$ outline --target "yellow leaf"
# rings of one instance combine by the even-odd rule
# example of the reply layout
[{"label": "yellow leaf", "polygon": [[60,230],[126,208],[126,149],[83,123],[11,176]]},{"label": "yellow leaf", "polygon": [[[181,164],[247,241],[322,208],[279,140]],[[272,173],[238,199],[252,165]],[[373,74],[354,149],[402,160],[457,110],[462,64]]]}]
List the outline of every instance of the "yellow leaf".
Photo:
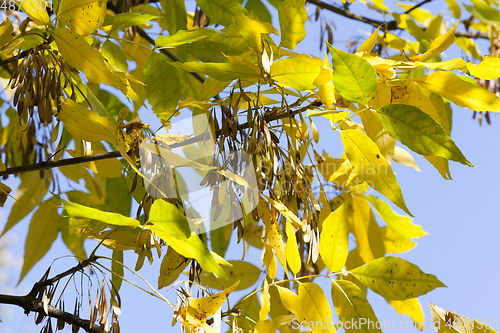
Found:
[{"label": "yellow leaf", "polygon": [[62,19],[69,28],[78,34],[84,36],[96,31],[103,23],[106,16],[106,1],[102,0],[61,0],[58,8],[57,17]]},{"label": "yellow leaf", "polygon": [[[372,141],[377,145],[385,159],[390,163],[392,161],[394,153],[396,139],[390,136],[385,128],[384,129],[371,111],[359,112],[359,117],[361,118],[365,132]],[[378,109],[383,106],[392,103],[391,89],[387,84],[379,83],[373,98],[369,101],[368,105],[374,109]]]},{"label": "yellow leaf", "polygon": [[345,159],[339,159],[328,157],[318,166],[320,172],[325,179],[333,184],[338,188],[351,185],[355,186],[360,184],[365,181],[359,176],[349,160]]},{"label": "yellow leaf", "polygon": [[380,27],[378,27],[370,36],[367,40],[362,43],[358,49],[357,52],[371,52],[371,51],[375,45],[378,39],[378,34]]},{"label": "yellow leaf", "polygon": [[459,19],[461,16],[461,11],[460,7],[455,0],[446,0],[447,3],[451,12],[455,18]]},{"label": "yellow leaf", "polygon": [[[236,290],[242,290],[253,286],[257,281],[262,273],[261,269],[250,263],[245,261],[236,261],[232,260],[223,262],[216,258],[215,252],[212,252],[217,263],[221,264],[223,270],[230,279],[227,281],[234,282],[239,281],[239,284]],[[203,271],[200,275],[201,284],[213,289],[223,289],[219,278],[215,277],[214,274]]]},{"label": "yellow leaf", "polygon": [[418,56],[410,58],[411,61],[425,61],[430,59],[437,55],[438,55],[445,51],[448,47],[454,43],[455,39],[455,31],[459,22],[458,20],[455,24],[449,31],[435,39],[431,44],[428,51]]},{"label": "yellow leaf", "polygon": [[250,18],[241,12],[236,15],[235,22],[235,28],[238,33],[245,39],[248,44],[252,49],[260,54],[262,50],[261,47],[262,42],[261,39],[261,34],[273,33],[279,36],[279,32],[269,23],[265,23],[260,21],[256,18]]},{"label": "yellow leaf", "polygon": [[271,73],[272,79],[278,81],[281,85],[288,86],[300,91],[314,88],[314,82],[320,73],[320,66],[311,62],[300,59],[281,59],[274,62],[271,66]]},{"label": "yellow leaf", "polygon": [[489,56],[487,55],[482,62],[477,65],[472,64],[471,61],[467,62],[466,66],[470,74],[476,77],[487,80],[492,80],[500,77],[500,58],[495,56]]},{"label": "yellow leaf", "polygon": [[12,31],[13,33],[13,27],[12,23],[14,23],[6,16],[5,16],[2,23],[0,23],[0,45],[2,45],[2,49],[4,47],[13,40]]},{"label": "yellow leaf", "polygon": [[57,237],[62,224],[62,217],[57,212],[58,204],[55,198],[52,199],[41,204],[31,219],[30,225],[26,239],[25,247],[24,260],[19,281],[21,281],[24,277],[31,269],[47,252]]},{"label": "yellow leaf", "polygon": [[304,7],[305,0],[286,0],[279,3],[278,8],[279,19],[281,34],[281,38],[280,47],[289,48],[287,49],[293,50],[300,41],[303,40],[306,34],[304,25],[307,19],[307,13]]},{"label": "yellow leaf", "polygon": [[306,323],[311,322],[316,324],[311,327],[311,332],[335,332],[332,321],[332,314],[326,297],[321,287],[314,283],[300,283],[298,289],[298,296],[290,290],[279,286],[276,286],[278,290],[282,303],[289,311],[293,313],[298,320]]},{"label": "yellow leaf", "polygon": [[264,279],[264,282],[261,295],[261,300],[262,306],[259,312],[259,322],[264,321],[267,319],[270,309],[270,301],[269,286],[267,280],[268,279]]},{"label": "yellow leaf", "polygon": [[116,134],[116,124],[110,118],[102,117],[95,111],[84,108],[72,100],[67,98],[62,105],[62,112],[59,113],[58,120],[62,121],[66,130],[68,130],[71,134],[80,139],[91,142],[107,141],[113,144],[119,144],[119,139]]},{"label": "yellow leaf", "polygon": [[3,207],[5,202],[11,191],[11,188],[1,182],[0,183],[0,207]]},{"label": "yellow leaf", "polygon": [[347,215],[348,203],[343,203],[338,209],[333,212],[323,221],[319,248],[320,254],[329,272],[340,272],[344,266],[347,259],[348,251],[349,221],[348,223]]},{"label": "yellow leaf", "polygon": [[423,87],[445,98],[459,106],[464,107],[468,107],[475,111],[485,111],[500,112],[500,98],[491,92],[459,78],[456,74],[449,72],[437,72],[415,79],[415,81]]},{"label": "yellow leaf", "polygon": [[27,215],[40,203],[47,192],[52,179],[52,172],[45,172],[42,178],[38,172],[31,172],[29,173],[25,173],[21,178],[21,183],[14,198],[14,202],[7,223],[2,231],[2,235],[6,233],[11,228]]},{"label": "yellow leaf", "polygon": [[411,249],[416,246],[416,243],[396,232],[391,228],[385,226],[381,228],[382,238],[384,244],[384,248],[386,253],[400,253],[405,252]]},{"label": "yellow leaf", "polygon": [[287,220],[286,225],[286,230],[287,240],[285,248],[287,262],[290,267],[291,271],[296,275],[300,271],[301,267],[301,260],[298,248],[296,236],[294,231],[289,220]]},{"label": "yellow leaf", "polygon": [[66,28],[60,28],[55,30],[52,34],[55,38],[58,49],[64,57],[64,60],[74,67],[82,71],[90,82],[101,84],[102,83],[116,87],[121,90],[125,90],[127,85],[125,78],[112,71],[106,66],[105,61],[102,55],[88,44],[83,37],[72,31]]},{"label": "yellow leaf", "polygon": [[304,226],[304,225],[298,216],[289,209],[283,203],[276,199],[276,200],[271,198],[267,198],[267,201],[272,204],[272,206],[282,214],[286,219],[291,221],[297,229],[298,228]]},{"label": "yellow leaf", "polygon": [[380,257],[384,256],[385,252],[380,228],[368,202],[364,196],[354,195],[349,203],[351,209],[346,210],[351,231],[356,239],[356,242],[360,257],[367,263]]},{"label": "yellow leaf", "polygon": [[191,260],[190,258],[186,258],[176,252],[173,248],[169,246],[167,252],[164,257],[161,264],[160,269],[160,274],[158,278],[158,289],[171,285],[175,281],[190,262]]},{"label": "yellow leaf", "polygon": [[43,25],[50,25],[50,18],[46,10],[48,3],[52,3],[47,0],[15,0],[16,5],[20,7],[22,11],[28,15],[36,24]]},{"label": "yellow leaf", "polygon": [[[95,161],[90,162],[89,169],[94,172],[102,176],[109,178],[115,178],[120,176],[124,168],[124,167],[118,159],[114,158],[112,159],[107,159]],[[91,152],[94,154],[104,153],[105,151],[96,151]]]},{"label": "yellow leaf", "polygon": [[397,163],[412,167],[416,170],[420,172],[421,172],[413,157],[409,152],[404,149],[400,147],[396,146],[394,152],[393,160]]},{"label": "yellow leaf", "polygon": [[[430,306],[435,329],[440,333],[452,333],[456,332],[463,333],[498,333],[492,328],[486,325],[492,325],[489,319],[485,325],[485,323],[459,315],[450,311],[447,311],[431,303]],[[496,322],[496,320],[491,320],[492,321]]]},{"label": "yellow leaf", "polygon": [[207,317],[212,316],[218,311],[226,300],[230,293],[234,291],[238,285],[239,282],[235,283],[235,284],[219,293],[207,297],[199,298],[189,298],[188,305],[183,309],[186,309],[186,313],[185,322],[195,327],[199,327],[206,323]]},{"label": "yellow leaf", "polygon": [[449,170],[449,161],[446,159],[442,157],[436,156],[424,156],[428,161],[428,162],[432,164],[444,179],[452,179],[451,174]]},{"label": "yellow leaf", "polygon": [[[350,323],[357,323],[359,328],[360,329],[354,329],[351,325],[351,329],[345,329],[346,332],[373,333],[381,333],[382,331],[376,323],[380,323],[377,318],[370,304],[366,298],[365,294],[355,283],[345,280],[337,280],[332,283],[331,295],[332,293],[332,300],[339,318],[340,322],[345,324]],[[370,327],[370,324],[362,324],[361,319],[366,319],[365,323],[374,323],[373,327]]]},{"label": "yellow leaf", "polygon": [[456,38],[455,39],[455,43],[466,52],[473,57],[480,60],[483,58],[477,46],[474,41],[470,38],[466,37],[458,37]]},{"label": "yellow leaf", "polygon": [[[212,77],[209,77],[203,82],[200,95],[200,100],[203,101],[207,100],[217,95],[227,87],[231,82],[232,81],[221,81],[217,80]],[[179,108],[180,106],[181,102],[180,104],[179,102]]]},{"label": "yellow leaf", "polygon": [[463,72],[466,68],[466,64],[465,61],[461,58],[456,58],[450,60],[439,62],[430,63],[428,62],[422,62],[416,61],[414,65],[416,67],[423,66],[430,69],[439,69],[448,71],[455,70],[463,70]]},{"label": "yellow leaf", "polygon": [[405,300],[423,295],[439,287],[447,287],[433,275],[424,273],[419,267],[403,259],[396,257],[387,256],[379,258],[352,270],[349,272],[372,290],[382,296],[387,300]]},{"label": "yellow leaf", "polygon": [[389,204],[371,195],[366,195],[365,198],[370,202],[382,219],[386,222],[388,227],[389,227],[406,238],[417,238],[422,237],[428,233],[424,232],[421,226],[413,224],[411,218],[406,216],[402,216],[395,213],[391,208]]},{"label": "yellow leaf", "polygon": [[286,260],[286,254],[284,246],[280,227],[273,213],[265,201],[262,198],[259,202],[258,207],[259,214],[264,223],[266,227],[267,240],[269,244],[274,250],[279,261],[282,265],[284,269],[286,274],[288,275]]},{"label": "yellow leaf", "polygon": [[419,302],[417,298],[412,298],[407,300],[402,301],[398,301],[392,300],[387,302],[400,314],[404,314],[408,316],[413,320],[414,324],[421,332],[424,328],[423,324],[424,320],[424,316],[423,311]]},{"label": "yellow leaf", "polygon": [[264,264],[267,268],[267,273],[269,277],[270,277],[273,281],[276,275],[277,265],[277,263],[272,248],[269,244],[263,242],[264,246],[264,253],[263,262]]},{"label": "yellow leaf", "polygon": [[341,136],[344,147],[346,150],[346,154],[354,167],[368,184],[368,185],[384,195],[399,207],[412,216],[405,204],[401,191],[394,174],[389,164],[383,156],[375,143],[365,134],[357,130],[348,129],[341,132]]}]

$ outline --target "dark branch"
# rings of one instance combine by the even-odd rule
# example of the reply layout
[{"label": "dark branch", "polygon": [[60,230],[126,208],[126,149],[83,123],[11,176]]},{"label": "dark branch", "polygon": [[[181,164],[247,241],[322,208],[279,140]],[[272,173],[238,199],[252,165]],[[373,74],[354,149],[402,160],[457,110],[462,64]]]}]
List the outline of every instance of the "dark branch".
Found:
[{"label": "dark branch", "polygon": [[372,19],[359,15],[346,9],[342,9],[329,4],[319,0],[306,0],[307,2],[315,5],[323,9],[325,9],[350,19],[353,19],[377,27],[381,26],[382,24],[386,24],[386,30],[395,30],[400,29],[395,20],[389,22],[385,22]]},{"label": "dark branch", "polygon": [[100,325],[91,325],[89,320],[82,319],[78,316],[65,312],[50,305],[47,306],[48,313],[45,313],[43,304],[40,300],[39,294],[48,286],[54,284],[58,281],[67,276],[75,273],[90,265],[90,264],[98,259],[93,252],[90,257],[64,272],[52,278],[35,283],[30,293],[24,296],[17,296],[0,294],[0,303],[5,304],[16,305],[23,308],[25,313],[28,314],[32,312],[48,315],[49,317],[61,320],[68,324],[77,326],[91,333],[96,333],[100,332]]},{"label": "dark branch", "polygon": [[[148,41],[151,45],[155,45],[155,41],[142,29],[138,27],[137,28],[137,33],[142,37]],[[167,50],[165,49],[160,49],[161,54],[162,53],[168,57],[175,62],[178,62],[179,60],[176,56]],[[205,80],[197,73],[189,73],[200,82],[203,83]]]},{"label": "dark branch", "polygon": [[[320,0],[306,0],[307,2],[345,17],[347,18],[356,20],[364,23],[369,24],[377,28],[383,24],[385,24],[384,30],[402,30],[402,28],[398,26],[397,22],[394,20],[387,22],[380,21],[368,18],[354,13],[348,10],[340,8],[324,2]],[[461,32],[457,31],[455,34],[456,37],[479,38],[484,39],[490,39],[486,33],[478,32],[467,32],[469,31]],[[426,0],[417,5],[413,7],[415,8],[410,8],[408,12],[428,2],[433,0]]]},{"label": "dark branch", "polygon": [[16,174],[26,172],[42,170],[51,169],[51,168],[60,167],[100,160],[120,157],[121,156],[119,151],[111,151],[113,152],[108,152],[91,155],[56,161],[48,161],[22,166],[9,168],[4,171],[0,171],[0,177],[5,176],[12,174]]},{"label": "dark branch", "polygon": [[433,0],[425,0],[416,5],[408,9],[404,14],[408,14],[412,11],[418,8],[427,3],[431,2]]},{"label": "dark branch", "polygon": [[[113,152],[108,152],[85,156],[59,160],[60,161],[48,161],[17,167],[8,168],[4,171],[0,172],[0,177],[19,173],[36,171],[72,165],[113,158],[117,158],[121,156],[120,151],[111,151]],[[293,111],[287,112],[289,110],[285,108],[280,108],[275,112],[268,114],[264,117],[265,121],[268,122],[276,120],[295,116],[295,115],[305,111],[310,108],[323,104],[317,100],[309,105]],[[207,139],[205,135],[199,135],[188,139],[187,139],[182,142],[169,145],[170,150],[171,149],[195,143]],[[239,131],[240,130],[248,128],[251,124],[244,123],[238,126]],[[216,132],[216,137],[220,136],[220,132]]]},{"label": "dark branch", "polygon": [[[77,326],[88,332],[93,333],[100,333],[100,325],[93,325],[91,329],[89,320],[82,319],[79,317],[70,313],[60,310],[50,305],[48,307],[48,317],[55,318],[61,320],[68,324]],[[24,296],[18,296],[6,295],[0,294],[0,303],[5,304],[16,305],[22,307],[27,313],[32,312],[40,313],[45,314],[42,302],[34,300],[30,297],[28,295]]]}]

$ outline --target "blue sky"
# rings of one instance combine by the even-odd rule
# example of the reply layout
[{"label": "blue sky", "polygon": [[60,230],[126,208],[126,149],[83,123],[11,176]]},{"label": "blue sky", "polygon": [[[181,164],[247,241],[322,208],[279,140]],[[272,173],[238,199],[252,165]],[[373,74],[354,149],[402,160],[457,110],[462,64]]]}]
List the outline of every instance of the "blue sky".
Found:
[{"label": "blue sky", "polygon": [[[422,226],[429,235],[417,240],[418,246],[399,256],[417,265],[425,272],[435,274],[449,288],[439,288],[419,298],[425,314],[426,332],[435,332],[431,324],[429,304],[433,303],[442,308],[473,319],[489,319],[496,330],[500,330],[500,286],[498,278],[500,274],[500,241],[500,206],[497,193],[500,186],[500,178],[497,173],[500,153],[499,134],[500,119],[495,115],[491,115],[492,125],[479,126],[477,120],[472,120],[472,111],[453,105],[453,122],[452,137],[465,156],[476,168],[470,168],[451,161],[450,169],[453,180],[444,180],[426,160],[414,154],[415,159],[422,172],[397,164],[393,166],[407,205],[415,217],[414,223]],[[178,331],[170,328],[172,313],[168,305],[124,284],[121,291],[123,303],[122,314],[120,318],[122,332],[131,332],[147,330]],[[70,253],[59,239],[44,259],[36,265],[19,286],[15,287],[21,266],[12,267],[8,272],[10,279],[0,287],[2,292],[10,291],[15,294],[25,294],[39,278],[54,259]],[[38,332],[40,328],[35,326],[31,314],[28,320],[20,308],[0,306],[0,332]],[[334,33],[335,47],[344,48],[346,39],[354,35],[366,36],[373,31],[370,26],[353,22],[322,12],[332,18],[337,29]],[[406,322],[408,318],[397,314],[380,296],[370,292],[368,298],[380,321]],[[343,152],[335,149],[340,146],[340,136],[325,123],[318,124],[321,138],[320,146],[333,156],[338,156]],[[298,46],[297,51],[323,57],[319,50],[319,24],[312,22],[306,25],[307,39]],[[16,257],[22,256],[30,216],[8,232],[7,236],[16,239],[9,248]],[[150,266],[146,263],[139,273],[155,286],[160,260]],[[241,260],[241,246],[232,242],[227,259]],[[76,261],[69,258],[57,260],[52,272],[64,270]],[[463,56],[461,51],[454,47],[446,51],[447,59]],[[0,212],[0,225],[5,225],[11,201]],[[260,267],[260,252],[254,249],[249,255],[253,263]],[[125,259],[130,268],[135,265],[136,254],[126,252]],[[427,6],[437,13],[444,9],[445,1],[439,1],[437,5]],[[329,298],[330,286],[327,280],[317,279]],[[176,297],[173,291],[166,292],[161,292],[174,302]],[[331,141],[337,142],[332,149]],[[101,252],[110,256],[109,251]],[[8,184],[16,183],[9,180]]]}]

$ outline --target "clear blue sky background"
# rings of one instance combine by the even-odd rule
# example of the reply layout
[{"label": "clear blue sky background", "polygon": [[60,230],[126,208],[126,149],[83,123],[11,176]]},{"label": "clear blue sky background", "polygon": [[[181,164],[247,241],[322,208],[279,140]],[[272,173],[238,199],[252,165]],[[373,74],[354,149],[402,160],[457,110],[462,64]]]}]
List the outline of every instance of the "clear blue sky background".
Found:
[{"label": "clear blue sky background", "polygon": [[[470,110],[453,106],[453,122],[452,137],[463,153],[476,167],[470,168],[451,161],[450,168],[453,180],[444,180],[426,160],[413,154],[422,172],[398,164],[392,164],[406,202],[415,217],[414,223],[422,226],[429,235],[417,240],[418,246],[408,252],[400,254],[402,258],[416,264],[425,272],[434,274],[447,285],[419,298],[425,314],[426,332],[434,332],[428,305],[433,303],[447,310],[475,319],[488,318],[496,330],[500,330],[500,241],[500,206],[498,198],[500,179],[497,173],[500,153],[499,136],[500,118],[491,114],[493,124],[480,126],[473,118]],[[40,277],[53,260],[69,253],[59,238],[44,259],[36,265],[20,285],[16,287],[22,263],[22,255],[30,216],[7,233],[6,238],[11,244],[0,253],[0,263],[5,262],[9,265],[0,267],[0,293],[25,294]],[[165,303],[151,297],[124,283],[121,291],[123,306],[120,318],[122,333],[156,330],[169,332],[180,331],[179,325],[171,329],[172,309]],[[33,324],[33,315],[26,317],[20,308],[9,306],[0,306],[0,332],[37,332],[41,329]],[[335,23],[337,29],[334,33],[335,47],[344,48],[346,39],[355,35],[366,36],[373,31],[370,26],[333,16],[324,11],[323,15]],[[407,322],[408,317],[398,315],[379,295],[369,292],[369,299],[380,321]],[[324,122],[318,124],[321,135],[320,146],[333,156],[338,156],[342,153],[339,135]],[[307,38],[298,46],[297,51],[323,57],[319,50],[319,24],[310,21],[306,26]],[[160,262],[158,259],[151,267],[147,262],[139,273],[156,286]],[[58,260],[52,270],[52,274],[61,271],[77,262],[71,258]],[[228,251],[228,260],[241,260],[241,246],[233,242]],[[444,1],[436,1],[425,7],[437,14],[447,8]],[[4,226],[13,201],[9,200],[5,208],[0,210],[0,225]],[[446,51],[445,60],[462,56],[462,52],[455,46]],[[126,264],[133,268],[137,256],[129,251],[125,256]],[[249,255],[255,265],[260,266],[260,251],[252,250]],[[167,287],[161,291],[170,301],[175,302],[176,297],[173,291],[166,292]],[[329,282],[318,279],[328,297],[330,290]],[[8,180],[9,185],[18,184],[17,180]],[[89,243],[86,250],[90,252],[94,243]],[[111,255],[109,251],[100,251],[104,255]],[[71,309],[74,305],[68,302],[67,309]],[[233,302],[244,294],[238,293]],[[483,47],[483,54],[489,54]],[[389,6],[393,1],[385,1]],[[418,332],[413,329],[404,331]]]}]

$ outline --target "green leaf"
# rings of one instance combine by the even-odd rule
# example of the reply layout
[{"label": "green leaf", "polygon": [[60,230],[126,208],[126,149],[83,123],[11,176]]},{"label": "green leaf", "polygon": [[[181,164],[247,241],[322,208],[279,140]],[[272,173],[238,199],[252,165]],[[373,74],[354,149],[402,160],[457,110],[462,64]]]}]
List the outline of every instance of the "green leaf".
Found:
[{"label": "green leaf", "polygon": [[190,229],[186,217],[173,205],[162,200],[156,200],[151,207],[148,223],[148,228],[154,232],[178,253],[188,258],[196,259],[204,270],[215,273],[221,278],[227,279],[227,275],[211,254],[206,245],[197,235],[191,235]]},{"label": "green leaf", "polygon": [[366,195],[365,197],[372,205],[380,216],[392,230],[405,237],[406,238],[418,238],[423,236],[427,234],[427,233],[423,231],[421,226],[415,225],[412,223],[412,219],[410,217],[404,216],[399,215],[394,212],[387,203],[371,195]]},{"label": "green leaf", "polygon": [[409,211],[404,201],[401,190],[396,180],[396,178],[389,164],[381,154],[379,149],[375,143],[363,133],[357,130],[345,130],[340,133],[342,140],[348,158],[361,176],[367,182],[369,186],[381,193],[411,216],[413,216]]},{"label": "green leaf", "polygon": [[307,13],[304,7],[305,0],[284,0],[277,5],[281,34],[281,38],[280,47],[289,48],[287,49],[293,50],[299,42],[303,40],[306,34],[304,26],[307,19]]},{"label": "green leaf", "polygon": [[168,57],[161,53],[152,53],[148,61],[144,70],[144,79],[146,94],[149,103],[152,107],[154,112],[158,112],[160,113],[166,110],[175,109],[177,106],[180,95],[180,81],[177,69],[169,63]]},{"label": "green leaf", "polygon": [[423,295],[433,290],[438,287],[447,287],[433,275],[424,273],[419,267],[401,258],[388,256],[374,260],[367,264],[354,269],[350,273],[372,290],[388,300],[405,300]]},{"label": "green leaf", "polygon": [[464,156],[440,124],[436,122],[433,118],[419,109],[413,106],[401,104],[385,105],[374,114],[382,125],[388,132],[391,136],[395,138],[412,150],[419,154],[424,155],[440,156],[473,167],[473,166]]},{"label": "green leaf", "polygon": [[101,47],[101,53],[104,58],[112,65],[124,72],[128,72],[128,66],[125,55],[120,47],[112,42],[108,38]]},{"label": "green leaf", "polygon": [[118,291],[119,291],[122,283],[124,274],[123,257],[123,251],[114,249],[112,252],[112,259],[114,259],[111,264],[111,269],[113,273],[112,276],[112,283],[114,288],[112,289],[112,293],[114,294]]},{"label": "green leaf", "polygon": [[278,81],[279,84],[285,86],[289,86],[298,91],[312,89],[315,87],[313,83],[320,72],[320,66],[300,59],[281,59],[274,62],[271,66],[271,71],[272,79]]},{"label": "green leaf", "polygon": [[52,172],[45,172],[44,177],[40,177],[40,173],[34,172],[30,173],[25,173],[21,178],[21,183],[14,198],[14,202],[7,223],[2,231],[2,235],[4,234],[31,212],[43,199],[47,192],[52,179]]},{"label": "green leaf", "polygon": [[[246,261],[228,261],[233,266],[222,266],[223,269],[229,277],[229,282],[234,283],[240,280],[240,282],[236,290],[242,290],[250,287],[254,285],[258,280],[262,272],[258,267]],[[224,289],[219,280],[212,274],[203,271],[200,275],[200,279],[202,284],[212,289]]]},{"label": "green leaf", "polygon": [[323,260],[329,272],[340,272],[344,266],[347,259],[348,251],[348,245],[349,225],[347,217],[347,213],[348,203],[344,203],[336,210],[328,215],[323,222],[320,237],[319,249],[321,257]]},{"label": "green leaf", "polygon": [[229,25],[234,24],[236,15],[241,12],[247,14],[246,9],[242,7],[241,2],[237,0],[219,0],[215,1],[211,0],[197,0],[197,3],[202,10],[210,19],[210,23],[214,23],[221,24],[225,26]]},{"label": "green leaf", "polygon": [[187,219],[179,210],[177,207],[163,200],[156,200],[151,207],[148,222],[149,228],[154,231],[157,230],[162,230],[162,234],[168,234],[169,238],[172,237],[180,239],[186,239],[190,237],[191,233]]},{"label": "green leaf", "polygon": [[81,261],[87,258],[84,247],[83,248],[83,243],[86,238],[85,236],[75,230],[70,224],[70,217],[63,217],[61,228],[61,233],[62,239],[67,248],[68,248],[79,261]]},{"label": "green leaf", "polygon": [[161,6],[164,10],[165,14],[165,18],[170,35],[174,35],[177,31],[182,30],[187,30],[187,14],[184,0],[160,0]]},{"label": "green leaf", "polygon": [[257,17],[261,22],[265,22],[272,23],[272,18],[270,13],[266,6],[260,1],[262,0],[248,0],[245,6],[248,12],[248,16],[251,17]]},{"label": "green leaf", "polygon": [[159,17],[157,16],[145,14],[138,12],[128,12],[126,13],[121,13],[115,16],[112,23],[112,27],[108,33],[110,35],[117,30],[123,30],[130,27],[143,24]]},{"label": "green leaf", "polygon": [[372,98],[377,88],[377,81],[376,70],[372,67],[368,61],[360,57],[335,48],[328,44],[328,48],[331,50],[333,70],[332,78],[335,88],[339,93],[343,97],[349,101],[366,105],[368,101]]},{"label": "green leaf", "polygon": [[97,220],[107,224],[118,226],[140,227],[141,225],[139,221],[135,219],[121,215],[121,214],[102,211],[98,209],[93,208],[70,202],[63,199],[59,199],[64,205],[65,210],[67,211],[70,216],[90,219]]},{"label": "green leaf", "polygon": [[209,28],[199,28],[192,30],[181,30],[172,35],[168,36],[159,36],[155,42],[155,46],[158,48],[169,47],[173,47],[201,40],[207,38],[211,36],[215,33],[220,33],[218,30]]},{"label": "green leaf", "polygon": [[32,217],[25,244],[24,260],[19,281],[20,282],[36,263],[46,254],[57,237],[62,224],[62,217],[57,212],[58,207],[55,201],[51,199],[42,203]]},{"label": "green leaf", "polygon": [[[344,326],[346,333],[353,332],[359,333],[363,332],[367,333],[378,332],[383,332],[376,324],[374,328],[372,324],[368,325],[368,323],[379,323],[379,322],[370,304],[366,298],[365,293],[360,288],[350,281],[344,280],[337,280],[332,283],[331,295],[333,303],[338,316],[341,323],[357,323],[357,327],[351,326]],[[361,322],[362,317],[365,321]]]},{"label": "green leaf", "polygon": [[260,75],[260,71],[259,67],[248,62],[240,63],[212,63],[190,62],[184,63],[173,63],[174,66],[180,67],[189,72],[196,72],[208,75],[220,81],[232,81],[237,79],[252,78],[257,79]]}]

